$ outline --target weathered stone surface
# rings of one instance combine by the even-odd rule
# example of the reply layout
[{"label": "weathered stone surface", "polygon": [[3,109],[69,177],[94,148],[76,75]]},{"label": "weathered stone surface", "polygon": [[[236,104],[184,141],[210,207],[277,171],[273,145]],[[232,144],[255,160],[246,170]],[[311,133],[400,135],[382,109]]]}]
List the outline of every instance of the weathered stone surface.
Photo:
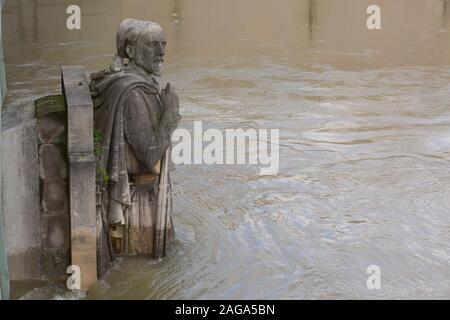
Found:
[{"label": "weathered stone surface", "polygon": [[52,179],[67,178],[67,168],[66,161],[63,148],[61,145],[53,144],[43,144],[39,146],[39,171],[41,179]]},{"label": "weathered stone surface", "polygon": [[91,216],[86,214],[95,207],[95,163],[89,162],[78,162],[74,163],[71,163],[70,196],[71,216],[72,225],[85,228],[89,228],[96,225],[96,216],[95,210]]},{"label": "weathered stone surface", "polygon": [[47,250],[43,250],[41,256],[41,260],[43,275],[43,279],[54,280],[60,280],[65,279],[69,276],[66,273],[67,268],[70,264],[70,255],[68,249],[49,249]]},{"label": "weathered stone surface", "polygon": [[84,68],[77,66],[64,66],[61,71],[62,75],[63,90],[66,99],[67,119],[67,157],[69,161],[69,196],[71,227],[71,264],[79,266],[81,270],[81,288],[86,289],[97,280],[96,210],[95,193],[95,165],[93,137],[93,107]]},{"label": "weathered stone surface", "polygon": [[[41,245],[40,234],[39,174],[36,119],[21,122],[18,126],[2,129],[1,157],[2,175],[2,206],[5,222],[6,239],[10,277],[11,280],[35,279],[41,279],[40,252]],[[32,105],[22,107],[32,109]]]},{"label": "weathered stone surface", "polygon": [[40,226],[42,258],[41,256],[42,278],[47,279],[56,279],[67,277],[66,269],[70,262],[70,223],[67,178],[67,169],[66,144],[67,139],[66,134],[64,97],[60,94],[41,98],[35,101],[37,120],[39,151],[39,156],[41,188],[41,204],[42,212]]},{"label": "weathered stone surface", "polygon": [[48,215],[43,215],[41,218],[41,224],[42,246],[43,249],[68,249],[70,246],[70,216],[67,214],[61,214],[55,215],[52,214]]},{"label": "weathered stone surface", "polygon": [[[99,209],[105,226],[104,232],[119,223],[125,225],[125,231],[120,234],[103,234],[106,239],[111,238],[112,246],[106,247],[100,244],[99,263],[108,262],[113,255],[111,248],[116,254],[139,254],[152,255],[157,258],[164,256],[167,247],[173,238],[171,230],[171,206],[162,202],[172,203],[169,185],[169,172],[161,169],[152,178],[148,173],[166,152],[170,152],[170,136],[177,127],[181,117],[179,113],[179,99],[169,82],[162,91],[154,76],[162,76],[162,64],[165,53],[166,38],[161,27],[155,22],[130,19],[125,19],[120,23],[117,33],[116,52],[109,69],[92,73],[90,86],[95,107],[94,114],[96,131],[95,140],[99,149],[98,175],[98,187],[101,198]],[[156,178],[159,174],[159,187],[151,188],[139,188],[138,185],[150,185]],[[133,207],[128,215],[121,203],[134,203]],[[131,192],[129,181],[133,182],[139,191]],[[149,205],[148,199],[158,199],[158,205]],[[151,50],[142,50],[146,43]],[[129,55],[129,48],[134,48],[133,55]],[[113,116],[119,112],[123,117]],[[127,168],[132,175],[127,176]]]},{"label": "weathered stone surface", "polygon": [[56,113],[60,113],[65,114],[65,102],[64,97],[61,93],[57,95],[53,95],[45,96],[35,100],[35,104],[36,114],[37,119],[41,119],[43,117],[48,114]]},{"label": "weathered stone surface", "polygon": [[38,121],[38,139],[40,144],[47,143],[58,143],[65,142],[65,123],[64,114],[60,113],[51,113],[41,117]]},{"label": "weathered stone surface", "polygon": [[81,288],[88,289],[97,279],[97,262],[96,251],[97,247],[96,242],[96,231],[95,226],[92,228],[80,228],[72,229],[71,242],[72,249],[71,260],[71,265],[79,265],[81,272]]},{"label": "weathered stone surface", "polygon": [[[44,140],[54,142],[61,141],[61,145],[41,144],[41,164],[39,160],[39,154],[38,141],[43,142],[42,138],[46,136],[46,132],[38,130],[38,123],[34,117],[34,105],[30,103],[22,106],[14,107],[10,113],[11,117],[2,117],[2,121],[8,121],[8,125],[2,127],[2,206],[5,217],[6,231],[6,239],[8,251],[8,261],[11,280],[41,280],[45,276],[42,263],[46,262],[49,275],[61,277],[66,277],[65,269],[70,263],[70,256],[67,249],[61,251],[45,248],[68,247],[70,234],[70,218],[68,214],[68,203],[67,184],[63,181],[67,175],[67,167],[64,143],[65,139],[64,129],[60,134],[61,127],[64,123],[64,117],[55,117],[49,114],[42,114],[39,121],[44,120],[43,127],[52,127],[51,138],[49,133]],[[51,214],[66,212],[66,215],[56,218],[41,216],[42,213]],[[48,267],[58,262],[58,267]],[[40,179],[39,172],[43,173],[42,177],[48,179]],[[52,118],[57,125],[51,125]],[[51,254],[58,254],[50,259]],[[47,262],[53,260],[52,264]]]},{"label": "weathered stone surface", "polygon": [[95,200],[95,163],[89,162],[72,162],[70,165],[70,200],[71,232],[72,264],[80,266],[82,273],[81,283],[83,288],[88,288],[92,283],[96,281],[97,270],[96,241],[96,223]]},{"label": "weathered stone surface", "polygon": [[23,126],[31,121],[36,121],[36,113],[34,109],[34,105],[32,101],[26,102],[22,102],[10,101],[10,103],[2,109],[1,116],[1,129],[3,133],[11,129],[16,129]]},{"label": "weathered stone surface", "polygon": [[69,205],[68,194],[67,179],[52,179],[50,180],[43,180],[41,183],[41,203],[44,214],[69,214]]},{"label": "weathered stone surface", "polygon": [[[8,255],[8,263],[10,274],[10,281],[19,280],[38,280],[42,279],[41,254],[41,248],[31,247],[23,251],[14,251],[14,253]],[[8,247],[8,251],[11,252],[11,248]]]},{"label": "weathered stone surface", "polygon": [[62,66],[62,74],[63,90],[65,95],[67,112],[67,117],[70,121],[67,122],[68,130],[68,144],[69,152],[88,153],[93,152],[93,125],[93,105],[84,68],[80,66]]}]

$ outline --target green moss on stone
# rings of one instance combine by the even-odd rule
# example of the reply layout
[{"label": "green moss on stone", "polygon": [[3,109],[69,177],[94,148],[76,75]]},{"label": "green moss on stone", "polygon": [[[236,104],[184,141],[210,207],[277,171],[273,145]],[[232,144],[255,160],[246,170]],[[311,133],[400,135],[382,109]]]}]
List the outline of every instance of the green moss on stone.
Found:
[{"label": "green moss on stone", "polygon": [[56,112],[65,112],[66,108],[65,105],[64,96],[61,94],[57,95],[51,95],[40,98],[36,100],[35,101],[36,115],[38,119],[48,114]]}]

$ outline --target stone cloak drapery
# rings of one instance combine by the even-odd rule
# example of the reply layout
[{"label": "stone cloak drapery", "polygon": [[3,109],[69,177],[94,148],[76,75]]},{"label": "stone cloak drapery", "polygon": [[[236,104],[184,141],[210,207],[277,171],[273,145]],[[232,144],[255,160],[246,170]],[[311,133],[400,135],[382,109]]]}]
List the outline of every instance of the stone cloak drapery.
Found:
[{"label": "stone cloak drapery", "polygon": [[[108,232],[108,224],[124,223],[123,213],[125,206],[131,206],[131,197],[126,158],[126,150],[124,132],[124,104],[130,94],[133,90],[138,89],[146,95],[159,95],[159,88],[156,82],[151,82],[138,75],[124,71],[115,73],[102,71],[91,75],[91,82],[90,87],[94,102],[94,109],[95,129],[101,132],[101,149],[97,166],[97,171],[100,177],[98,181],[101,194],[100,213],[97,217],[100,221],[99,240],[99,264],[100,274],[106,271],[107,267],[112,259],[113,255]],[[107,183],[100,178],[107,177]]]}]

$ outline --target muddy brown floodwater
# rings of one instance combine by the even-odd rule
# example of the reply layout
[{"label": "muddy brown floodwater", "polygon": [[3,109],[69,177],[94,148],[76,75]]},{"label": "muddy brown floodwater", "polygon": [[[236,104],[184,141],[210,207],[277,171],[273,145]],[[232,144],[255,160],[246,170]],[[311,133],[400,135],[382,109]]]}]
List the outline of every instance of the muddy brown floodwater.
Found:
[{"label": "muddy brown floodwater", "polygon": [[[59,66],[65,64],[83,64],[90,72],[108,66],[114,50],[115,30],[123,18],[149,19],[160,23],[167,34],[168,44],[163,82],[170,81],[175,84],[181,100],[182,127],[191,130],[193,121],[204,120],[204,126],[219,128],[280,128],[280,170],[278,175],[260,176],[254,165],[180,165],[173,174],[174,190],[174,219],[177,241],[169,256],[160,263],[144,258],[129,258],[119,261],[110,273],[91,289],[87,299],[296,298],[450,298],[450,165],[450,1],[440,0],[353,1],[315,0],[258,1],[218,0],[177,1],[117,0],[81,1],[82,19],[80,31],[70,31],[65,28],[66,8],[72,1],[50,0],[8,0],[3,13],[3,36],[8,86],[7,108],[59,90]],[[366,7],[376,2],[382,9],[382,30],[370,31],[366,28]],[[377,264],[381,269],[381,290],[368,290],[366,268]]]}]

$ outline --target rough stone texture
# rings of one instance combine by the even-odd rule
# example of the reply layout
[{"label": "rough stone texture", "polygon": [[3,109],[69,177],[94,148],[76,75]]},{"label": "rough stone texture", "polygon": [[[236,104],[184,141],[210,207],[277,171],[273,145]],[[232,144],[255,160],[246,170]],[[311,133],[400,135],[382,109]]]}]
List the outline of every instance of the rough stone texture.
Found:
[{"label": "rough stone texture", "polygon": [[65,125],[64,114],[60,113],[52,113],[39,118],[38,135],[39,143],[60,143],[65,141]]},{"label": "rough stone texture", "polygon": [[69,153],[77,152],[78,153],[84,152],[89,153],[93,153],[94,148],[93,135],[93,106],[88,85],[88,81],[83,67],[79,66],[62,66],[63,86],[63,90],[66,100],[67,112],[68,122],[67,120],[68,140],[68,145]]},{"label": "rough stone texture", "polygon": [[41,263],[43,279],[55,280],[67,277],[66,270],[70,263],[70,229],[69,200],[67,182],[67,169],[65,113],[64,100],[61,94],[40,98],[35,101],[37,120],[39,152],[39,159],[41,216],[40,228],[41,236]]},{"label": "rough stone texture", "polygon": [[[5,120],[8,125],[2,127],[2,207],[5,218],[8,259],[11,280],[28,280],[59,279],[67,276],[66,271],[70,257],[68,253],[70,234],[70,219],[68,213],[67,168],[66,153],[64,130],[60,125],[65,123],[62,114],[42,113],[39,119],[33,118],[31,110],[34,110],[34,104],[30,103],[8,111],[2,115],[2,124]],[[64,263],[55,268],[54,263]]]},{"label": "rough stone texture", "polygon": [[41,179],[58,179],[67,177],[67,170],[66,159],[62,149],[62,146],[57,144],[43,144],[39,146],[39,171]]},{"label": "rough stone texture", "polygon": [[41,256],[42,252],[40,247],[31,247],[28,249],[15,253],[11,253],[11,249],[12,248],[8,247],[8,262],[10,273],[10,281],[21,280],[41,280],[42,278]]},{"label": "rough stone texture", "polygon": [[41,260],[42,268],[44,271],[43,277],[46,279],[57,280],[64,279],[68,278],[66,272],[67,268],[70,264],[70,249],[50,249],[42,251],[41,256]]},{"label": "rough stone texture", "polygon": [[[41,279],[40,249],[41,245],[40,235],[39,176],[36,118],[22,122],[14,127],[2,128],[1,160],[2,178],[2,207],[5,223],[9,270],[11,280],[35,279]],[[22,106],[21,110],[32,109],[33,105]]]},{"label": "rough stone texture", "polygon": [[66,99],[67,121],[67,148],[70,174],[69,181],[69,195],[71,226],[71,263],[80,267],[81,271],[81,288],[86,289],[97,280],[97,275],[96,211],[95,176],[95,165],[93,135],[93,107],[84,68],[77,66],[62,66],[62,76],[63,90]]},{"label": "rough stone texture", "polygon": [[[84,70],[68,68],[69,73],[64,90],[68,95],[68,105],[73,107],[66,118],[64,99],[61,95],[45,97],[36,101],[36,107],[32,104],[20,106],[2,115],[2,123],[7,123],[2,128],[1,162],[2,178],[2,205],[6,228],[6,242],[8,253],[8,262],[11,280],[20,280],[63,279],[67,278],[66,269],[71,264],[80,265],[82,272],[82,288],[88,288],[96,279],[96,223],[95,200],[95,166],[93,152],[93,110],[86,79],[79,80],[79,75],[84,76]],[[68,159],[71,158],[70,181],[68,181]],[[67,134],[70,138],[71,150],[67,150]],[[70,130],[66,129],[66,119],[70,125]],[[69,198],[69,185],[71,193]]]},{"label": "rough stone texture", "polygon": [[48,215],[43,215],[41,218],[42,250],[50,249],[69,249],[70,245],[70,216],[67,214],[52,214]]},{"label": "rough stone texture", "polygon": [[68,214],[69,212],[67,181],[66,179],[54,179],[50,180],[43,180],[41,183],[41,205],[43,210],[42,214]]},{"label": "rough stone texture", "polygon": [[28,123],[29,121],[36,120],[36,114],[34,106],[33,101],[21,102],[10,101],[7,105],[4,105],[1,114],[1,127],[2,133],[14,128],[22,127]]}]

